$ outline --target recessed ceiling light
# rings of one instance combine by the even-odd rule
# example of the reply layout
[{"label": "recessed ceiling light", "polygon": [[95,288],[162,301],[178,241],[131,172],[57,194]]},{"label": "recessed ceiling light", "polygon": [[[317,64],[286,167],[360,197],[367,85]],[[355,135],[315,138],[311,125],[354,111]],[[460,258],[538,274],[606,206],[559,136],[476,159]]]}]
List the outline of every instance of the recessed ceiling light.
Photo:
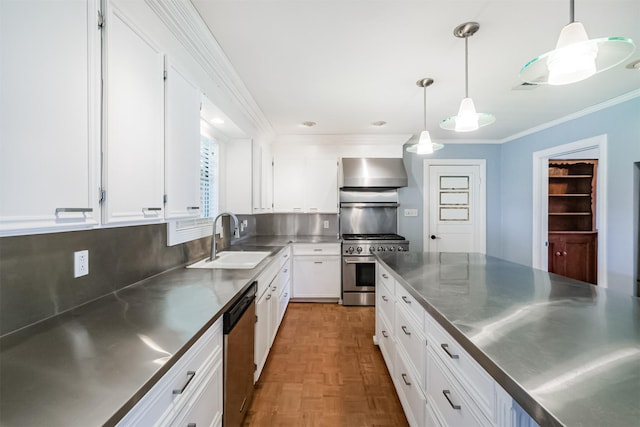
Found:
[{"label": "recessed ceiling light", "polygon": [[384,121],[380,120],[382,121],[376,121],[371,124],[374,126],[380,127],[386,125],[387,123],[388,122]]},{"label": "recessed ceiling light", "polygon": [[311,121],[304,121],[306,122],[302,122],[302,125],[306,127],[312,127],[316,125],[318,123]]},{"label": "recessed ceiling light", "polygon": [[212,123],[217,124],[223,124],[225,123],[223,119],[216,117],[212,119]]}]

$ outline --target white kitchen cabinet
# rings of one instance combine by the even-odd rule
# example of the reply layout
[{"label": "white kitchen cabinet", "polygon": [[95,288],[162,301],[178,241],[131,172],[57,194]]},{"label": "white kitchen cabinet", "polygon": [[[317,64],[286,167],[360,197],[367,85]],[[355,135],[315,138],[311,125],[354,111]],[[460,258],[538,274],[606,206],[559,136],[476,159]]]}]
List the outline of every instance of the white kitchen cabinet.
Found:
[{"label": "white kitchen cabinet", "polygon": [[171,62],[167,61],[165,66],[167,73],[165,84],[165,131],[164,154],[165,164],[164,168],[165,202],[165,219],[172,219],[200,217],[200,116],[201,94],[197,86]]},{"label": "white kitchen cabinet", "polygon": [[233,139],[224,144],[224,178],[221,183],[224,185],[224,196],[220,201],[220,211],[232,212],[236,214],[244,214],[248,215],[252,214],[252,144],[250,139]]},{"label": "white kitchen cabinet", "polygon": [[105,114],[105,129],[103,141],[104,158],[103,177],[106,196],[104,203],[104,222],[108,224],[158,222],[163,219],[164,169],[163,155],[164,151],[164,60],[162,52],[157,48],[115,7],[111,7],[106,21]]},{"label": "white kitchen cabinet", "polygon": [[266,291],[256,299],[256,315],[257,317],[255,327],[255,344],[254,348],[256,369],[254,376],[254,382],[257,382],[259,378],[268,356],[270,345],[270,331],[269,333],[270,323],[269,318],[271,293]]},{"label": "white kitchen cabinet", "polygon": [[265,213],[272,212],[273,198],[273,181],[272,150],[270,144],[253,141],[252,151],[253,161],[253,184],[252,189],[253,197],[253,213]]},{"label": "white kitchen cabinet", "polygon": [[221,316],[193,345],[158,381],[118,423],[118,427],[186,425],[197,420],[197,424],[211,426],[221,421],[223,408],[223,330],[223,319]]},{"label": "white kitchen cabinet", "polygon": [[34,2],[20,1],[3,1],[1,6],[2,22],[0,26],[0,122],[0,235],[25,234],[92,227],[99,223],[98,191],[100,124],[100,32],[98,28],[98,1],[56,0]]},{"label": "white kitchen cabinet", "polygon": [[171,62],[167,61],[166,65],[165,96],[165,193],[166,197],[165,212],[165,219],[174,219],[194,217],[199,217],[201,212],[200,199],[200,117],[201,95],[200,90]]},{"label": "white kitchen cabinet", "polygon": [[337,198],[338,191],[337,182],[338,164],[335,157],[304,157],[292,155],[280,154],[274,158],[274,172],[273,177],[274,195],[273,200],[274,212],[337,213],[338,209]]},{"label": "white kitchen cabinet", "polygon": [[293,244],[293,283],[292,298],[297,299],[341,299],[341,267],[340,244]]}]

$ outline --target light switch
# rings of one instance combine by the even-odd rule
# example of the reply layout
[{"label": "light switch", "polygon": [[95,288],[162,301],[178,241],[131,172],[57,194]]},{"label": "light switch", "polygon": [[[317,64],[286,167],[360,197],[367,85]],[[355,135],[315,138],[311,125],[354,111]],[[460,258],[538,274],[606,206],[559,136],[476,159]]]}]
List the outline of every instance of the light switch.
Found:
[{"label": "light switch", "polygon": [[407,217],[414,217],[418,216],[418,210],[416,209],[405,209],[404,212],[404,216]]}]

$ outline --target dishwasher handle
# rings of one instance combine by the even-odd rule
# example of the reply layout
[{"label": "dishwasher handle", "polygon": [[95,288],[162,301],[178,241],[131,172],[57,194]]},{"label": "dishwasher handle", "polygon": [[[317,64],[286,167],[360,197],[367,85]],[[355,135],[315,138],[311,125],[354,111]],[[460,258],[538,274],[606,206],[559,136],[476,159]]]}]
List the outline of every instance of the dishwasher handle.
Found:
[{"label": "dishwasher handle", "polygon": [[254,302],[257,285],[257,281],[254,281],[238,300],[234,303],[232,307],[223,314],[223,332],[227,336],[245,312]]}]

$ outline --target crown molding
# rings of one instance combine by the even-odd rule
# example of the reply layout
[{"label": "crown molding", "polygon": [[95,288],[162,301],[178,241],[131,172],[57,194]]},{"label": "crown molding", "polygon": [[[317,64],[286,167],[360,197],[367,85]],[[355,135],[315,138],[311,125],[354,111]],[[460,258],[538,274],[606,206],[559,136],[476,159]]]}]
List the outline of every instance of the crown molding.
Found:
[{"label": "crown molding", "polygon": [[255,127],[259,134],[273,138],[275,135],[275,131],[235,70],[233,66],[191,2],[187,1],[163,0],[144,0],[151,9],[219,87],[228,94],[230,98],[236,101],[249,120]]},{"label": "crown molding", "polygon": [[278,135],[275,142],[286,144],[290,143],[303,144],[325,144],[329,145],[334,144],[365,145],[403,145],[414,136],[411,134],[387,134],[383,135],[373,134],[315,134],[311,135],[295,134]]},{"label": "crown molding", "polygon": [[534,127],[507,137],[499,141],[499,143],[506,143],[541,131],[576,119],[611,107],[638,97],[640,97],[640,89],[638,89],[608,100],[598,104],[591,106],[579,111],[551,121]]}]

